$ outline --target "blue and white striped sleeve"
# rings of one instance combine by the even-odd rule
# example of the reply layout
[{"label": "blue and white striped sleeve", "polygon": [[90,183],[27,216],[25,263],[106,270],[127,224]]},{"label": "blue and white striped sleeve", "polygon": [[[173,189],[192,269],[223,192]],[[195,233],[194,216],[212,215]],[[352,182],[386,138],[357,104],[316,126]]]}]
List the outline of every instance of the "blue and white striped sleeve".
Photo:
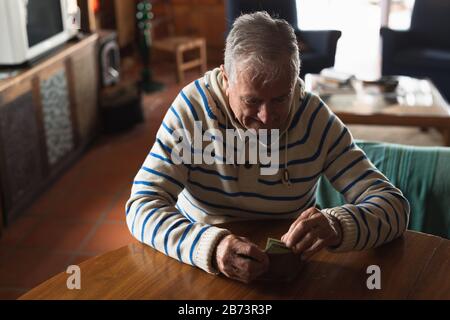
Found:
[{"label": "blue and white striped sleeve", "polygon": [[409,219],[410,207],[408,202],[399,189],[392,185],[389,181],[371,162],[364,153],[355,143],[351,134],[345,125],[337,118],[328,146],[328,151],[324,171],[326,177],[337,191],[343,195],[347,203],[340,207],[330,208],[322,210],[325,214],[333,216],[339,220],[343,231],[343,240],[340,246],[332,250],[339,251],[361,250],[376,247],[388,242],[402,235],[407,228]]},{"label": "blue and white striped sleeve", "polygon": [[188,119],[181,118],[175,105],[169,109],[159,130],[154,144],[134,180],[130,197],[126,205],[126,221],[130,231],[136,239],[181,262],[196,266],[210,273],[217,273],[212,264],[213,254],[219,240],[229,232],[223,229],[194,221],[187,213],[183,214],[175,207],[179,193],[183,190],[188,177],[189,165],[174,163],[171,155],[171,151],[177,143],[173,137],[172,130],[183,128],[184,124]]}]

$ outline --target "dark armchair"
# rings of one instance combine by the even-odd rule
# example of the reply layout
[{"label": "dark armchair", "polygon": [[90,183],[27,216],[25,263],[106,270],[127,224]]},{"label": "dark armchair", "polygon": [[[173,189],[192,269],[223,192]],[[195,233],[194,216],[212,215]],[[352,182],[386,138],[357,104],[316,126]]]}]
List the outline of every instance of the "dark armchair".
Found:
[{"label": "dark armchair", "polygon": [[234,20],[242,14],[258,11],[266,11],[273,16],[287,20],[293,27],[296,31],[297,38],[299,39],[302,65],[300,75],[303,79],[306,73],[319,73],[322,69],[334,66],[337,42],[341,35],[341,31],[331,30],[309,31],[300,31],[298,28],[297,11],[296,0],[226,0],[227,27],[228,25],[227,34],[230,31]]},{"label": "dark armchair", "polygon": [[446,0],[416,0],[413,9],[410,29],[406,31],[393,30],[385,27],[380,29],[383,43],[383,54],[382,71],[383,75],[406,75],[421,78],[430,78],[445,98],[450,102],[450,1]]}]

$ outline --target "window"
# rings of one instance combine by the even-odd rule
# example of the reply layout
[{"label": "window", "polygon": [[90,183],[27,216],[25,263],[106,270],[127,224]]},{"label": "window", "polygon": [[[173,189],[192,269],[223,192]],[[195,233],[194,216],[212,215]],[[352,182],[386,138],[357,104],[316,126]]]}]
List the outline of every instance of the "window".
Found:
[{"label": "window", "polygon": [[303,30],[317,30],[336,29],[343,33],[338,43],[336,56],[335,67],[338,71],[350,73],[365,79],[373,79],[381,76],[381,55],[379,31],[382,19],[382,7],[391,8],[384,13],[389,21],[389,27],[407,29],[409,26],[412,8],[415,0],[297,0],[299,28]]}]

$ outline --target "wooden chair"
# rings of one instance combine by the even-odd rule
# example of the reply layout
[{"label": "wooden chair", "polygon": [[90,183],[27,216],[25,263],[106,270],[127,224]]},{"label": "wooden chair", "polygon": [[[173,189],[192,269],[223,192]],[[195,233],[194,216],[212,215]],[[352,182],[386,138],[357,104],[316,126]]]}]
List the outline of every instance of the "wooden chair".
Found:
[{"label": "wooden chair", "polygon": [[[185,79],[183,73],[187,70],[199,67],[204,74],[207,70],[207,57],[206,42],[205,38],[196,36],[181,36],[175,35],[174,18],[172,7],[169,1],[163,1],[159,11],[155,10],[155,18],[153,21],[153,33],[152,50],[158,50],[170,53],[175,56],[177,79],[178,83],[183,83]],[[161,37],[155,37],[155,29],[165,25],[167,36]],[[185,52],[198,50],[198,57],[185,60]]]}]

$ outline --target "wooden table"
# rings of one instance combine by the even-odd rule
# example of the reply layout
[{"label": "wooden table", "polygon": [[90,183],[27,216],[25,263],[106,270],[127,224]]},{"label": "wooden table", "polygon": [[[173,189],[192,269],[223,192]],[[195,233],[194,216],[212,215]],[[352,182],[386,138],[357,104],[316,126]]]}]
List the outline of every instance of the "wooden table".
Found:
[{"label": "wooden table", "polygon": [[[450,299],[450,278],[448,274],[450,263],[450,241],[433,236],[409,231],[402,237],[380,248],[359,252],[334,254],[325,250],[319,253],[303,266],[297,278],[290,283],[257,282],[247,285],[219,276],[210,275],[199,269],[181,263],[158,252],[147,246],[135,243],[85,262],[81,264],[81,290],[68,290],[66,286],[68,274],[62,273],[47,281],[24,295],[21,299],[184,299],[188,300],[227,299],[235,300],[248,299],[383,299]],[[248,237],[260,246],[264,245],[267,237],[279,237],[286,231],[291,221],[259,221],[225,225],[236,234]],[[368,290],[366,283],[368,276],[367,267],[371,265],[378,265],[381,269],[381,290]]]},{"label": "wooden table", "polygon": [[396,126],[416,126],[424,128],[435,128],[441,131],[446,145],[450,147],[450,107],[430,79],[420,79],[404,76],[397,77],[399,84],[394,92],[382,92],[379,86],[364,85],[362,80],[351,80],[351,86],[345,86],[341,88],[332,88],[321,85],[321,77],[316,74],[306,74],[305,79],[306,90],[319,94],[338,117],[346,124],[387,125]]}]

